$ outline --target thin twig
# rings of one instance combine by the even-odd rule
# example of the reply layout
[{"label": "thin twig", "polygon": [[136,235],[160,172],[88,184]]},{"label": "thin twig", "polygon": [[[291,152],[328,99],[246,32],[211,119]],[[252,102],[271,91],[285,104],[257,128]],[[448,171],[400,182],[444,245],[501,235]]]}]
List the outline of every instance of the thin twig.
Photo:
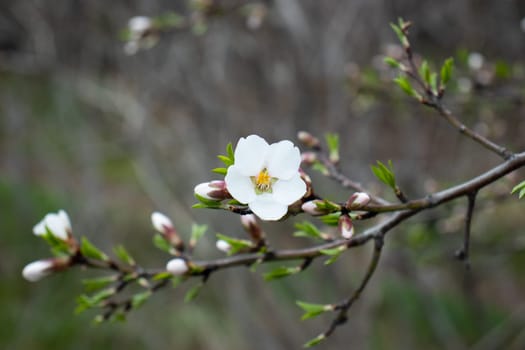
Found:
[{"label": "thin twig", "polygon": [[456,252],[456,256],[459,260],[464,261],[466,270],[470,270],[469,251],[470,244],[471,226],[472,218],[476,199],[477,191],[473,191],[467,195],[468,203],[467,212],[465,216],[465,226],[463,247]]}]

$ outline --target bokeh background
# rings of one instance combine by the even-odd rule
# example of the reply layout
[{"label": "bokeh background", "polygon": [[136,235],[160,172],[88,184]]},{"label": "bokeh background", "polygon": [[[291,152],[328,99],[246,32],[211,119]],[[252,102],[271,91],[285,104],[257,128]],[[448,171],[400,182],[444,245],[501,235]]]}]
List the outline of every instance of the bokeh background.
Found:
[{"label": "bokeh background", "polygon": [[[329,315],[301,322],[295,299],[317,303],[336,302],[349,294],[359,284],[372,248],[368,246],[352,250],[328,269],[318,262],[302,274],[268,284],[261,280],[262,266],[256,273],[240,268],[214,274],[197,300],[183,304],[184,289],[164,290],[121,324],[90,325],[95,312],[74,315],[75,298],[82,292],[81,279],[94,274],[76,269],[33,284],[21,279],[23,265],[49,255],[46,244],[32,235],[32,228],[47,212],[65,208],[70,215],[76,235],[85,235],[105,249],[122,242],[144,267],[162,267],[169,258],[151,245],[150,213],[157,209],[169,215],[183,235],[187,235],[193,222],[208,224],[211,229],[196,251],[198,258],[218,258],[213,232],[244,236],[236,215],[192,209],[194,184],[216,178],[209,170],[220,165],[215,156],[240,137],[256,132],[270,141],[295,138],[297,130],[307,130],[322,138],[326,132],[337,132],[341,137],[342,170],[374,192],[391,196],[373,177],[368,165],[391,159],[404,192],[412,198],[459,183],[497,164],[499,160],[450,128],[439,116],[407,98],[390,82],[394,75],[382,63],[382,56],[400,54],[389,24],[399,16],[414,22],[412,37],[416,52],[425,56],[437,68],[446,57],[455,56],[457,67],[446,102],[467,125],[516,151],[525,149],[525,20],[524,1],[457,0],[370,0],[338,1],[295,0],[256,2],[258,13],[241,6],[244,1],[215,1],[229,10],[212,16],[197,27],[164,31],[155,47],[127,56],[122,38],[129,18],[138,15],[157,16],[174,11],[187,18],[200,18],[197,8],[207,1],[58,1],[2,0],[0,8],[0,349],[295,349],[325,329],[331,319]],[[472,271],[468,274],[452,254],[461,244],[465,200],[426,212],[395,229],[387,238],[384,257],[365,293],[349,313],[349,322],[318,348],[325,349],[525,349],[525,266],[524,205],[508,192],[525,174],[521,171],[482,191],[473,222]],[[285,222],[263,225],[274,247],[301,247],[309,243],[293,236],[293,222],[306,219],[302,217]],[[318,192],[341,202],[350,196],[330,181],[311,171]]]}]

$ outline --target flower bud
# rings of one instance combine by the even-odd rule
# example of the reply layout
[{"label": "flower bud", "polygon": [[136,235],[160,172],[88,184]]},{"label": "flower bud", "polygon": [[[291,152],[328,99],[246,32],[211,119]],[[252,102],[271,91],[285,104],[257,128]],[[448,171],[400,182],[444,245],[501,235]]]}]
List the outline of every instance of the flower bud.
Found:
[{"label": "flower bud", "polygon": [[356,193],[352,194],[346,203],[346,208],[351,209],[357,209],[365,206],[369,203],[371,199],[369,195],[367,193],[363,192],[354,192]]},{"label": "flower bud", "polygon": [[218,240],[216,243],[216,245],[217,249],[225,253],[228,253],[231,249],[232,248],[230,244],[227,242],[223,240]]},{"label": "flower bud", "polygon": [[299,131],[297,135],[298,140],[306,146],[312,148],[317,148],[321,145],[320,144],[319,140],[308,132],[304,131]]},{"label": "flower bud", "polygon": [[338,225],[338,229],[342,237],[346,239],[350,239],[353,236],[354,232],[354,228],[352,222],[352,221],[348,215],[344,214],[339,217]]},{"label": "flower bud", "polygon": [[166,232],[170,231],[174,231],[174,229],[172,221],[165,215],[159,212],[153,212],[151,216],[152,225],[159,233],[166,234]]},{"label": "flower bud", "polygon": [[199,184],[194,188],[194,193],[199,196],[209,200],[219,201],[232,198],[226,187],[225,181],[221,180],[214,180],[216,181],[207,182]]},{"label": "flower bud", "polygon": [[143,37],[148,31],[152,29],[152,21],[149,17],[143,16],[136,16],[129,19],[128,23],[128,27],[130,34],[131,39],[137,40]]},{"label": "flower bud", "polygon": [[188,272],[189,268],[185,260],[180,258],[175,258],[167,262],[166,269],[167,271],[176,276],[186,274],[184,273]]},{"label": "flower bud", "polygon": [[313,201],[309,201],[302,204],[301,209],[306,213],[313,216],[318,216],[326,214],[322,210],[318,209],[317,203],[321,203],[323,201],[317,200],[311,200]]},{"label": "flower bud", "polygon": [[317,155],[313,152],[305,152],[301,153],[301,163],[305,165],[311,166],[317,159]]},{"label": "flower bud", "polygon": [[248,215],[241,215],[240,219],[243,227],[250,236],[253,241],[258,243],[264,239],[264,234],[261,228],[256,219],[255,215],[251,214],[246,214]]},{"label": "flower bud", "polygon": [[68,257],[67,259],[51,258],[52,259],[47,259],[35,261],[25,266],[22,272],[23,277],[30,282],[34,282],[38,281],[54,272],[56,272],[64,269],[70,265],[70,260]]},{"label": "flower bud", "polygon": [[66,241],[71,235],[72,231],[70,220],[67,214],[64,210],[60,210],[56,213],[51,213],[47,214],[38,224],[33,227],[33,233],[38,236],[46,235],[48,229],[56,238]]}]

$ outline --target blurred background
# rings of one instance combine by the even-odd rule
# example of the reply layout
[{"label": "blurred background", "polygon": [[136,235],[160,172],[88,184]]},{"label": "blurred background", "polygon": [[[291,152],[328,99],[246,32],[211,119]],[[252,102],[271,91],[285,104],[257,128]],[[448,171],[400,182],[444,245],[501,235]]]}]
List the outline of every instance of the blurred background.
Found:
[{"label": "blurred background", "polygon": [[[156,209],[170,216],[183,236],[195,222],[209,225],[209,233],[198,246],[195,257],[205,259],[223,256],[215,248],[214,232],[244,237],[237,215],[191,208],[195,184],[217,178],[210,170],[221,165],[215,156],[240,137],[256,132],[270,142],[294,138],[298,130],[307,130],[321,138],[327,131],[340,134],[343,171],[372,192],[392,197],[371,174],[370,163],[392,159],[401,187],[410,199],[457,184],[498,164],[499,159],[463,137],[431,111],[409,99],[390,82],[395,74],[382,64],[383,56],[401,54],[389,25],[400,16],[415,23],[411,31],[416,54],[425,56],[436,70],[449,55],[455,58],[456,68],[445,102],[466,124],[515,151],[525,150],[525,1],[456,0],[256,1],[78,1],[4,0],[0,2],[0,336],[0,348],[7,349],[295,349],[327,328],[331,314],[300,322],[301,311],[294,302],[332,303],[343,299],[356,288],[366,268],[372,246],[352,250],[328,268],[319,261],[302,274],[266,284],[260,277],[266,266],[254,273],[242,267],[214,274],[196,301],[183,303],[185,287],[162,290],[142,308],[130,314],[126,323],[91,325],[95,312],[74,315],[75,298],[82,292],[81,279],[94,274],[77,269],[31,284],[20,277],[24,264],[50,255],[46,244],[32,234],[32,227],[48,212],[64,208],[70,215],[76,236],[84,235],[106,250],[122,242],[144,267],[162,267],[169,257],[152,246],[149,214]],[[474,216],[470,274],[452,255],[461,246],[466,199],[423,213],[398,227],[387,237],[383,259],[362,298],[352,308],[347,322],[320,349],[525,349],[525,242],[522,203],[508,193],[525,175],[523,169],[482,191]],[[273,247],[302,247],[310,243],[292,236],[294,222],[305,220],[304,216],[281,223],[263,224]],[[125,32],[130,18],[138,15],[159,17],[166,26],[137,40]],[[310,170],[318,193],[339,202],[350,196],[332,182]]]}]

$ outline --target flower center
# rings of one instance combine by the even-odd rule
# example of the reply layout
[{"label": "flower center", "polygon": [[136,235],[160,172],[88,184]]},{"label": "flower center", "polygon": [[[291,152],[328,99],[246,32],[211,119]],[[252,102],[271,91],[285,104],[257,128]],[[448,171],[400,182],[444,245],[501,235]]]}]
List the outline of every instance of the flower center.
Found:
[{"label": "flower center", "polygon": [[258,194],[266,192],[271,192],[272,190],[272,184],[274,180],[269,174],[267,169],[263,168],[258,174],[257,176],[251,177],[253,182],[255,186],[255,189]]}]

